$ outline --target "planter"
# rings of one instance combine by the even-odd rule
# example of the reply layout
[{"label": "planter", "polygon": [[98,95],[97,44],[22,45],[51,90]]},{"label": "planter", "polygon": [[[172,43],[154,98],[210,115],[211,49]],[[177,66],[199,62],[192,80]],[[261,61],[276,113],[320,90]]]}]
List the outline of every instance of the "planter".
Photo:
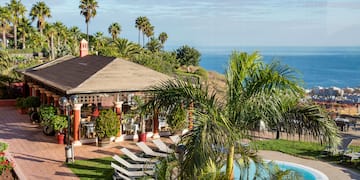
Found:
[{"label": "planter", "polygon": [[57,137],[58,144],[64,144],[64,139],[65,135],[61,133],[59,133],[58,132]]},{"label": "planter", "polygon": [[146,135],[148,134],[144,133],[140,133],[142,134],[139,134],[139,140],[137,141],[142,142],[146,142]]},{"label": "planter", "polygon": [[17,111],[21,114],[27,114],[28,112],[26,108],[18,108]]},{"label": "planter", "polygon": [[98,138],[98,146],[101,147],[105,147],[109,145],[111,141],[110,142],[110,138]]}]

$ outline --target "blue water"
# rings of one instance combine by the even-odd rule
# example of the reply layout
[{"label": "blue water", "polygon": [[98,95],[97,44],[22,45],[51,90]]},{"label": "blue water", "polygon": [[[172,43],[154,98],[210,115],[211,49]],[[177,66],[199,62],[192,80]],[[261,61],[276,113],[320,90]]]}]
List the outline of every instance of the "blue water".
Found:
[{"label": "blue water", "polygon": [[250,52],[257,51],[263,56],[265,62],[268,63],[275,59],[280,61],[282,64],[286,64],[293,68],[299,72],[299,78],[303,79],[305,88],[310,88],[318,86],[329,87],[333,86],[342,87],[360,87],[360,47],[250,47],[244,48],[222,47],[216,47],[210,48],[198,48],[202,54],[200,65],[206,69],[222,73],[224,73],[230,55],[233,50]]},{"label": "blue water", "polygon": [[[283,163],[277,164],[275,163],[280,169],[284,171],[287,170],[295,171],[301,178],[301,179],[308,180],[316,180],[316,176],[310,172],[306,170],[299,167],[294,166],[287,164],[281,164]],[[254,179],[255,171],[256,173],[256,168],[254,163],[251,163],[249,169],[249,179]],[[240,174],[241,172],[239,167],[238,164],[235,164],[234,169],[234,179],[238,179],[240,178]],[[262,171],[266,174],[262,174],[261,176],[266,179],[269,178],[268,174],[265,172],[268,172],[260,169],[259,171]],[[241,177],[245,177],[247,176],[243,176]],[[245,174],[247,174],[246,171]]]}]

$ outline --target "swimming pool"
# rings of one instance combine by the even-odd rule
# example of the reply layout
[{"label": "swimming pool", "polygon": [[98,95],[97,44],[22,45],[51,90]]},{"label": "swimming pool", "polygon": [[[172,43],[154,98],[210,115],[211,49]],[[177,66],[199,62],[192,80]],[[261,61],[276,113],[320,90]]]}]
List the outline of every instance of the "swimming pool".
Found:
[{"label": "swimming pool", "polygon": [[[298,164],[289,162],[279,161],[273,161],[265,160],[265,162],[269,163],[271,162],[277,165],[282,170],[292,170],[298,173],[298,175],[302,176],[304,180],[328,180],[328,177],[323,173],[313,168]],[[240,178],[240,174],[241,172],[239,167],[238,164],[235,163],[234,170],[234,179],[238,179]],[[250,164],[249,175],[249,179],[253,179],[255,174],[255,164],[253,163]]]}]

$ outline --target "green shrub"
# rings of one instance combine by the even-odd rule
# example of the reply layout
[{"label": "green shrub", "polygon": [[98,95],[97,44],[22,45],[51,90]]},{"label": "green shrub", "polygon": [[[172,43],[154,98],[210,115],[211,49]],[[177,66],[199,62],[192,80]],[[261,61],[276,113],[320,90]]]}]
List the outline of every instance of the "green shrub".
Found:
[{"label": "green shrub", "polygon": [[25,98],[21,97],[17,98],[16,97],[16,101],[15,106],[18,108],[26,108]]},{"label": "green shrub", "polygon": [[208,73],[205,69],[200,67],[201,68],[198,68],[195,72],[195,74],[199,75],[203,80],[207,80],[208,78]]},{"label": "green shrub", "polygon": [[30,96],[26,98],[25,98],[24,102],[26,107],[29,108],[33,108],[40,107],[41,101],[40,103],[40,98],[35,96]]},{"label": "green shrub", "polygon": [[102,111],[101,111],[99,116],[96,120],[96,132],[98,137],[101,138],[108,138],[112,136],[116,136],[119,131],[120,122],[116,114],[116,113],[111,110],[104,110]]},{"label": "green shrub", "polygon": [[61,134],[63,131],[63,129],[68,127],[67,116],[61,115],[56,115],[52,117],[52,119],[53,127],[55,131],[59,131]]},{"label": "green shrub", "polygon": [[54,118],[55,114],[56,116],[56,111],[55,107],[51,106],[41,106],[39,112],[41,120],[41,125],[44,126],[53,126],[53,122],[52,122]]}]

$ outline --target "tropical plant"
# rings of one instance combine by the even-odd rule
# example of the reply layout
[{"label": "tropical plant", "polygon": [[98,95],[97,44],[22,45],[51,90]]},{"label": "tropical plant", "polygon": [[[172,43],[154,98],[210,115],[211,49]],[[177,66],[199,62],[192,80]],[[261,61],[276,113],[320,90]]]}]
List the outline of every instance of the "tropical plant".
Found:
[{"label": "tropical plant", "polygon": [[26,7],[21,3],[21,0],[11,0],[7,5],[10,12],[10,21],[12,22],[14,31],[13,30],[14,40],[14,48],[17,49],[17,27],[21,18],[23,18],[26,11]]},{"label": "tropical plant", "polygon": [[168,111],[169,111],[166,117],[166,121],[169,126],[170,127],[172,132],[182,131],[182,130],[186,128],[188,124],[186,120],[187,115],[187,111],[185,109],[183,105],[176,104],[171,107],[169,107]]},{"label": "tropical plant", "polygon": [[28,38],[30,34],[31,32],[32,34],[33,28],[31,27],[31,23],[28,18],[23,18],[21,19],[20,20],[18,30],[21,36],[22,45],[22,49],[25,49],[26,47],[26,38]]},{"label": "tropical plant", "polygon": [[149,21],[147,17],[145,16],[139,16],[135,21],[135,28],[138,28],[139,33],[138,36],[138,43],[140,46],[140,34],[142,31],[143,35],[143,47],[144,45],[144,30]]},{"label": "tropical plant", "polygon": [[111,34],[113,41],[115,40],[120,33],[121,31],[121,27],[119,23],[113,23],[109,26],[108,30],[109,34]]},{"label": "tropical plant", "polygon": [[157,52],[161,50],[162,48],[162,44],[159,42],[160,41],[152,37],[150,41],[146,44],[146,48],[152,52]]},{"label": "tropical plant", "polygon": [[16,107],[21,109],[26,108],[25,98],[21,97],[20,97],[16,98],[15,107],[16,105]]},{"label": "tropical plant", "polygon": [[50,18],[51,17],[51,13],[50,8],[46,5],[44,1],[40,1],[33,5],[30,11],[29,17],[30,16],[32,21],[36,21],[34,20],[37,19],[37,28],[38,28],[41,35],[43,34],[43,30],[45,27],[46,22],[45,21],[46,18]]},{"label": "tropical plant", "polygon": [[53,120],[56,114],[56,108],[52,106],[51,106],[43,105],[45,106],[41,106],[39,110],[39,114],[41,119],[41,125],[44,126],[49,126],[53,127]]},{"label": "tropical plant", "polygon": [[137,54],[141,51],[141,47],[137,44],[130,41],[126,39],[118,39],[114,41],[116,47],[118,52],[119,56],[123,58],[130,58]]},{"label": "tropical plant", "polygon": [[26,107],[29,108],[34,108],[34,109],[38,107],[40,107],[41,104],[40,99],[41,98],[34,96],[29,96],[25,98],[24,102]]},{"label": "tropical plant", "polygon": [[[149,21],[145,24],[145,26],[143,31],[143,35],[147,35],[146,36],[148,39],[148,43],[150,40],[150,38],[152,38],[154,34],[154,26],[151,25]],[[144,39],[143,40],[144,42]]]},{"label": "tropical plant", "polygon": [[68,127],[68,125],[67,116],[63,115],[56,115],[52,117],[52,123],[54,130],[59,132],[62,133],[63,133],[63,130]]},{"label": "tropical plant", "polygon": [[8,47],[7,46],[7,42],[6,35],[7,32],[10,28],[10,16],[11,16],[10,12],[7,7],[1,7],[0,5],[0,26],[2,34],[3,49],[4,48]]},{"label": "tropical plant", "polygon": [[111,110],[105,110],[101,111],[99,116],[96,120],[96,124],[95,129],[96,127],[96,132],[97,136],[101,139],[105,138],[109,138],[112,136],[116,136],[119,131],[120,122],[115,112]]},{"label": "tropical plant", "polygon": [[161,34],[160,32],[158,39],[161,43],[163,46],[164,44],[168,38],[168,37],[167,33],[163,32]]},{"label": "tropical plant", "polygon": [[45,33],[47,37],[50,37],[50,43],[51,55],[51,59],[55,59],[55,51],[54,40],[54,36],[55,36],[57,32],[54,26],[55,25],[50,24],[46,24],[45,29]]},{"label": "tropical plant", "polygon": [[98,2],[95,0],[80,0],[80,4],[79,7],[81,11],[80,10],[80,14],[84,16],[85,18],[86,28],[87,38],[88,43],[89,41],[89,37],[88,28],[90,20],[95,17],[97,12],[96,10],[99,6],[98,7]]},{"label": "tropical plant", "polygon": [[193,65],[197,66],[199,63],[201,54],[200,53],[200,52],[193,47],[189,47],[188,45],[184,45],[176,50],[176,57],[181,65]]},{"label": "tropical plant", "polygon": [[[64,44],[66,44],[67,36],[67,28],[62,22],[58,21],[57,20],[54,24],[53,22],[53,27],[56,31],[57,42],[57,46],[59,46],[63,43]],[[63,41],[63,42],[61,41],[62,39]]]},{"label": "tropical plant", "polygon": [[[150,101],[147,105],[167,109],[172,106],[181,104],[188,105],[192,103],[194,104],[192,112],[194,116],[193,128],[181,139],[186,148],[186,155],[180,169],[182,177],[190,179],[202,173],[210,163],[222,164],[226,158],[226,179],[231,179],[233,172],[234,152],[242,153],[239,160],[248,163],[250,159],[256,160],[251,151],[246,150],[243,146],[235,146],[236,143],[242,139],[247,138],[251,139],[250,132],[258,127],[262,119],[269,123],[274,117],[283,117],[278,105],[282,103],[282,98],[278,95],[283,95],[290,94],[296,96],[302,96],[302,89],[297,85],[298,80],[295,76],[294,72],[289,67],[281,65],[277,63],[265,64],[261,61],[261,56],[256,52],[252,54],[234,52],[231,56],[226,74],[227,86],[227,95],[219,100],[216,93],[210,93],[207,86],[203,86],[200,82],[180,81],[170,81],[154,88],[154,99]],[[314,122],[320,122],[316,128],[318,132],[316,135],[322,136],[324,140],[331,143],[337,141],[337,131],[334,131],[335,124],[329,120],[321,118]],[[303,111],[301,115],[309,117],[313,112]],[[305,121],[302,123],[310,125],[313,122]],[[313,121],[313,118],[297,119],[303,121],[304,119]],[[227,146],[226,154],[221,150]],[[242,166],[245,171],[247,166]],[[309,132],[315,135],[315,131]],[[284,93],[275,93],[280,91]]]}]

